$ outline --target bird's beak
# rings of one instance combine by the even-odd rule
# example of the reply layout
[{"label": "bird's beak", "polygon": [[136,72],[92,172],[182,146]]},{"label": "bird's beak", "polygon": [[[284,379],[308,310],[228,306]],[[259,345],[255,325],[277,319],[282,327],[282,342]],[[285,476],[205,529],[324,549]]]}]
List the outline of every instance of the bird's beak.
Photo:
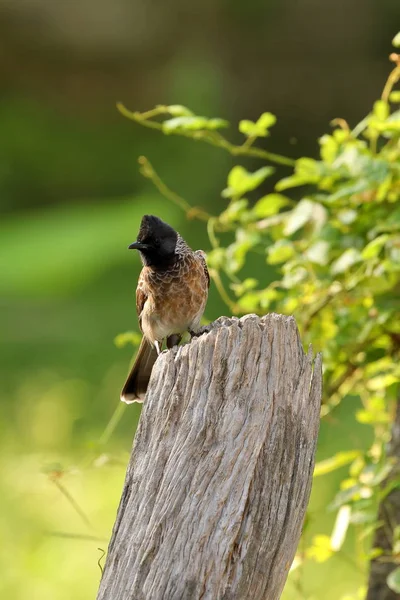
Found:
[{"label": "bird's beak", "polygon": [[145,244],[143,244],[137,241],[128,246],[128,249],[130,249],[145,250],[149,247]]}]

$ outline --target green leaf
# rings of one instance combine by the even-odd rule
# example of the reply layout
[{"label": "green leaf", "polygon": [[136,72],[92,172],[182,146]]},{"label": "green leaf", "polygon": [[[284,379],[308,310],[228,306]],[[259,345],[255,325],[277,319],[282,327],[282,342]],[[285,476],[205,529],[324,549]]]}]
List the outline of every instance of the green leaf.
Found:
[{"label": "green leaf", "polygon": [[332,164],[337,155],[338,149],[339,147],[337,142],[334,137],[326,134],[321,137],[319,141],[320,145],[320,149],[321,159],[328,164]]},{"label": "green leaf", "polygon": [[280,194],[268,194],[257,201],[253,208],[253,211],[256,216],[260,218],[263,218],[271,216],[279,212],[282,207],[287,206],[290,202],[288,198]]},{"label": "green leaf", "polygon": [[267,259],[268,263],[273,265],[281,263],[286,261],[290,259],[294,254],[294,249],[293,244],[285,240],[278,240],[274,245],[270,246],[267,250],[268,255]]},{"label": "green leaf", "polygon": [[217,118],[207,119],[207,123],[205,128],[210,130],[214,130],[222,128],[225,128],[229,126],[229,122],[223,119]]},{"label": "green leaf", "polygon": [[358,484],[342,490],[336,495],[334,500],[329,506],[329,510],[336,510],[341,506],[350,502],[358,502],[362,499],[370,499],[373,494],[373,489],[367,486],[362,486]]},{"label": "green leaf", "polygon": [[376,523],[376,509],[370,509],[368,510],[353,510],[351,517],[351,523],[357,525],[363,525],[367,524]]},{"label": "green leaf", "polygon": [[330,205],[334,203],[345,198],[351,198],[351,197],[362,193],[369,189],[369,185],[368,181],[364,179],[359,180],[348,185],[343,185],[335,192],[327,197],[327,201]]},{"label": "green leaf", "polygon": [[329,244],[325,241],[320,240],[313,244],[306,250],[305,255],[311,263],[322,265],[326,265],[328,261],[329,257]]},{"label": "green leaf", "polygon": [[[286,264],[284,267],[285,272],[282,281],[282,286],[289,290],[291,290],[307,278],[308,272],[306,268],[295,263],[296,264]],[[293,307],[294,305],[293,298],[288,298],[285,304],[285,312],[291,312],[290,307],[293,303]]]},{"label": "green leaf", "polygon": [[367,388],[372,391],[384,390],[388,387],[394,384],[399,382],[399,378],[389,373],[387,374],[378,376],[368,380],[367,383]]},{"label": "green leaf", "polygon": [[348,225],[355,221],[357,217],[357,213],[355,210],[349,209],[345,209],[338,212],[337,216],[340,222],[346,225]]},{"label": "green leaf", "polygon": [[370,552],[368,553],[367,557],[369,561],[373,560],[383,555],[384,553],[383,549],[382,548],[374,547],[376,548],[372,548]]},{"label": "green leaf", "polygon": [[327,561],[334,553],[331,547],[331,541],[328,535],[315,535],[312,541],[312,545],[306,550],[306,554],[308,558],[314,559],[316,562],[321,563]]},{"label": "green leaf", "polygon": [[236,238],[234,242],[227,247],[226,254],[226,269],[231,273],[235,273],[241,269],[244,264],[248,251],[258,244],[260,241],[260,235],[257,231],[253,231],[243,228],[238,228],[236,231]]},{"label": "green leaf", "polygon": [[276,122],[276,116],[273,114],[269,112],[263,112],[257,121],[257,125],[261,128],[267,129],[274,125]]},{"label": "green leaf", "polygon": [[356,412],[356,419],[359,423],[366,424],[374,425],[379,424],[384,424],[390,422],[389,415],[385,412],[381,413],[377,413],[373,411],[361,409]]},{"label": "green leaf", "polygon": [[229,204],[227,208],[219,217],[219,221],[224,224],[229,224],[234,222],[241,221],[242,217],[247,214],[248,200],[244,199],[233,201]]},{"label": "green leaf", "polygon": [[239,131],[245,135],[249,137],[257,136],[257,128],[256,123],[250,120],[241,120],[239,123]]},{"label": "green leaf", "polygon": [[362,259],[361,255],[359,251],[353,248],[349,248],[332,264],[331,269],[331,274],[335,275],[343,273],[352,266],[357,263],[361,261]]},{"label": "green leaf", "polygon": [[316,203],[311,201],[307,199],[302,199],[296,206],[293,210],[287,213],[288,216],[285,227],[284,232],[285,235],[290,235],[292,234],[304,226],[309,221],[313,220],[316,208],[320,208]]},{"label": "green leaf", "polygon": [[172,116],[194,116],[192,111],[186,107],[181,105],[170,105],[166,107],[168,111]]},{"label": "green leaf", "polygon": [[302,186],[310,183],[309,178],[297,175],[293,175],[282,179],[275,185],[275,189],[279,192],[290,188]]},{"label": "green leaf", "polygon": [[296,161],[295,170],[297,174],[303,176],[312,178],[315,182],[321,175],[321,163],[313,159],[306,157],[302,157]]},{"label": "green leaf", "polygon": [[207,264],[212,267],[218,270],[222,270],[225,266],[226,262],[226,253],[225,249],[221,248],[216,248],[207,253]]},{"label": "green leaf", "polygon": [[399,103],[400,101],[400,90],[395,90],[397,91],[392,91],[389,96],[389,100],[394,103]]},{"label": "green leaf", "polygon": [[307,184],[318,183],[324,173],[324,164],[310,158],[303,157],[296,161],[295,170],[295,174],[281,180],[276,184],[275,189],[278,191],[282,191],[289,188]]},{"label": "green leaf", "polygon": [[400,32],[398,32],[395,36],[392,41],[392,45],[397,48],[400,48]]},{"label": "green leaf", "polygon": [[378,100],[374,103],[373,112],[374,116],[378,119],[382,121],[386,120],[388,117],[390,113],[390,108],[387,102],[383,100]]},{"label": "green leaf", "polygon": [[400,567],[397,567],[389,574],[386,580],[387,584],[390,589],[396,593],[400,593]]},{"label": "green leaf", "polygon": [[350,463],[360,456],[360,451],[356,450],[352,451],[339,452],[332,457],[316,463],[313,476],[315,477],[327,474]]},{"label": "green leaf", "polygon": [[269,166],[263,167],[252,173],[248,171],[243,167],[238,165],[233,168],[228,175],[227,184],[229,185],[222,191],[222,196],[226,198],[239,197],[246,193],[255,189],[269,176],[273,174],[275,170],[274,168]]},{"label": "green leaf", "polygon": [[271,113],[267,112],[262,114],[256,122],[249,120],[244,120],[240,121],[239,126],[239,131],[248,137],[267,137],[269,134],[268,129],[276,123],[276,117]]},{"label": "green leaf", "polygon": [[229,126],[227,121],[220,119],[207,119],[206,117],[196,116],[178,116],[163,122],[162,126],[164,134],[172,133],[179,131],[188,131],[211,130]]},{"label": "green leaf", "polygon": [[373,240],[365,246],[361,254],[362,258],[365,259],[375,258],[379,254],[381,250],[384,246],[389,237],[390,236],[386,234],[382,234]]},{"label": "green leaf", "polygon": [[116,348],[121,348],[125,346],[129,343],[134,346],[138,346],[140,344],[142,336],[136,332],[129,331],[117,335],[114,339],[114,344],[118,347]]},{"label": "green leaf", "polygon": [[339,510],[336,518],[334,528],[331,537],[331,549],[336,552],[340,550],[344,543],[350,522],[352,511],[351,507],[348,505],[342,505]]},{"label": "green leaf", "polygon": [[400,111],[398,110],[394,112],[393,112],[387,119],[384,124],[381,128],[384,131],[390,131],[399,132],[400,130]]},{"label": "green leaf", "polygon": [[248,278],[243,281],[244,282],[236,283],[232,283],[230,286],[231,288],[235,293],[238,297],[242,296],[247,292],[256,288],[258,284],[258,280],[254,278]]}]

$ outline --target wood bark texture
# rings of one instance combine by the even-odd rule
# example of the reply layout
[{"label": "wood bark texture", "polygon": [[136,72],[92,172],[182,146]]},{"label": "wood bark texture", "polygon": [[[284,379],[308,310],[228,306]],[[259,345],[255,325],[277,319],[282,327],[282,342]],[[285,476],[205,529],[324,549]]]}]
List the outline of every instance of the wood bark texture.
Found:
[{"label": "wood bark texture", "polygon": [[261,318],[251,314],[239,319],[222,317],[206,328],[203,334],[186,345],[161,354],[155,365],[135,439],[97,600],[277,600],[280,596],[298,544],[310,492],[318,431],[322,385],[321,358],[303,352],[294,318],[272,314]]}]

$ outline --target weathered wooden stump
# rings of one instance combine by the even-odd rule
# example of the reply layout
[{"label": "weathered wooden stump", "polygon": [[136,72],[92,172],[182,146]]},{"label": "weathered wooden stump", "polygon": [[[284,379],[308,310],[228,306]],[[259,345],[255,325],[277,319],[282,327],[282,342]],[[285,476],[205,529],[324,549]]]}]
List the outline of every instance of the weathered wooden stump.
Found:
[{"label": "weathered wooden stump", "polygon": [[206,328],[208,332],[184,346],[162,354],[156,363],[138,427],[97,600],[275,600],[280,597],[299,539],[310,492],[319,422],[322,377],[320,355],[314,362],[311,353],[304,354],[294,318],[272,314],[261,318],[251,314],[240,319],[222,317]]}]

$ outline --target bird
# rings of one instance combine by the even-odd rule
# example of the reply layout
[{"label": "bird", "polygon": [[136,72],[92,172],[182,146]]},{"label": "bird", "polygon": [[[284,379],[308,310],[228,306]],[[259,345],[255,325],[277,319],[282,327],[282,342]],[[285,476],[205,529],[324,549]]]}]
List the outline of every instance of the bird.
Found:
[{"label": "bird", "polygon": [[181,341],[182,334],[188,331],[192,337],[198,332],[207,301],[210,282],[205,253],[201,250],[193,251],[176,230],[155,215],[143,215],[136,241],[127,248],[139,251],[143,266],[139,276],[136,292],[136,307],[142,338],[137,355],[121,392],[120,398],[124,403],[143,402],[150,378],[152,369],[165,341],[168,350]]}]

